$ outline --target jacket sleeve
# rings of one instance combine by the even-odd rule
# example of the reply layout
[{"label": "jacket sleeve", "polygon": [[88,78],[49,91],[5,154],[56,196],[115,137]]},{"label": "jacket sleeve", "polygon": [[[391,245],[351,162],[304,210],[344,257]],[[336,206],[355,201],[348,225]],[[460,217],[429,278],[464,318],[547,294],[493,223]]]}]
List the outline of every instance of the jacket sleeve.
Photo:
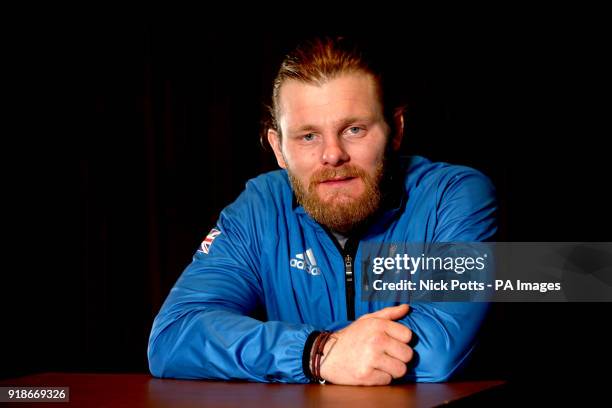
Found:
[{"label": "jacket sleeve", "polygon": [[[411,303],[411,312],[400,321],[408,326],[413,332],[415,357],[405,378],[410,381],[427,382],[439,382],[448,380],[468,358],[474,348],[477,333],[488,309],[488,304],[484,302],[447,302],[427,303]],[[488,178],[475,170],[469,169],[455,175],[438,189],[439,194],[434,242],[475,242],[492,240],[497,230],[496,218],[497,206],[494,187]]]},{"label": "jacket sleeve", "polygon": [[220,232],[208,246],[197,251],[189,265],[175,284],[154,321],[149,341],[148,354],[150,372],[156,377],[194,379],[236,379],[265,382],[308,382],[302,367],[302,357],[306,340],[315,327],[303,324],[293,324],[277,321],[262,322],[249,316],[262,302],[263,295],[259,267],[259,241],[252,229],[256,227],[257,217],[245,191],[239,199],[222,212],[216,228]]}]

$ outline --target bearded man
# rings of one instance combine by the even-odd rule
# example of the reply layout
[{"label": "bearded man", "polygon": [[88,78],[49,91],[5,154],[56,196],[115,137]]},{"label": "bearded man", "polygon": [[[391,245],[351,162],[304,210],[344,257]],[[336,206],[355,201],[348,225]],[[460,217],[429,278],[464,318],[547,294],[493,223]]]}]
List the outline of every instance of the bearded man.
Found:
[{"label": "bearded man", "polygon": [[[361,275],[362,247],[367,242],[454,242],[491,240],[496,231],[496,203],[493,186],[483,174],[471,168],[435,162],[416,156],[402,158],[397,155],[404,133],[404,109],[395,96],[394,87],[368,53],[349,40],[323,38],[306,42],[286,56],[274,81],[270,123],[266,135],[281,169],[250,180],[237,200],[222,211],[218,220],[171,291],[154,322],[148,352],[151,374],[166,378],[236,379],[265,382],[325,382],[350,385],[381,385],[397,380],[431,382],[447,381],[468,358],[487,307],[484,303],[419,302],[412,305],[362,300]],[[264,309],[266,319],[253,318],[258,309]]]}]

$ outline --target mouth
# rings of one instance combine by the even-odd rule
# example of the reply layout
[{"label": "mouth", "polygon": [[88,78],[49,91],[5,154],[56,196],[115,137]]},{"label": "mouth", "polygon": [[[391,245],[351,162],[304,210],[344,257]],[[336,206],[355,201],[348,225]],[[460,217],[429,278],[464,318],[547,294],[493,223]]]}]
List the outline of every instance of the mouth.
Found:
[{"label": "mouth", "polygon": [[346,184],[355,179],[356,179],[356,177],[350,176],[346,177],[336,177],[320,182],[321,185],[330,186],[341,186]]}]

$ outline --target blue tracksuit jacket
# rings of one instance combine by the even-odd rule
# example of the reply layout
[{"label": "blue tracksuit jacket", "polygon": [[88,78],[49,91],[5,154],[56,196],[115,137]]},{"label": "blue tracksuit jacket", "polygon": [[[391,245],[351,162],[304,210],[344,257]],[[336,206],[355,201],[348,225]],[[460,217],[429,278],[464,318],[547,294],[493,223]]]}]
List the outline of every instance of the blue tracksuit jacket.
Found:
[{"label": "blue tracksuit jacket", "polygon": [[[360,316],[394,304],[379,302],[361,302],[360,269],[352,271],[351,264],[361,265],[359,245],[365,241],[388,242],[438,242],[491,240],[496,230],[496,203],[493,185],[482,173],[467,167],[432,162],[417,155],[403,160],[405,193],[398,205],[381,214],[359,242],[349,241],[345,250],[295,202],[286,172],[282,170],[270,172],[249,181],[244,192],[221,213],[216,227],[210,233],[172,289],[154,322],[149,342],[148,354],[151,373],[158,377],[198,379],[239,379],[268,382],[308,382],[302,363],[305,341],[314,330],[339,330]],[[416,357],[404,378],[409,381],[435,382],[447,380],[469,355],[474,345],[475,335],[487,309],[484,303],[439,303],[412,303],[410,313],[399,321],[409,327],[419,340],[414,347]],[[252,318],[254,311],[263,309],[267,314],[266,322]]]}]

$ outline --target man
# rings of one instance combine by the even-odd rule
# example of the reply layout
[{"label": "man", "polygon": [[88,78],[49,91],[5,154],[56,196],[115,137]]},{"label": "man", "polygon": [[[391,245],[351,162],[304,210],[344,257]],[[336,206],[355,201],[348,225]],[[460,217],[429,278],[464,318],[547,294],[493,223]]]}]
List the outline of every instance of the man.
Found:
[{"label": "man", "polygon": [[[185,378],[238,379],[271,382],[305,382],[316,380],[338,384],[369,385],[389,384],[394,379],[431,382],[447,380],[469,356],[487,305],[475,303],[416,303],[411,306],[361,301],[361,271],[352,265],[361,265],[362,245],[368,242],[438,242],[490,240],[496,231],[494,189],[486,177],[473,169],[428,161],[422,157],[396,158],[403,136],[403,108],[395,101],[392,86],[365,52],[343,39],[323,39],[306,43],[285,58],[274,84],[270,128],[266,135],[282,170],[264,174],[248,182],[245,190],[234,203],[223,210],[218,221],[170,293],[154,323],[148,350],[150,370],[156,377]],[[266,322],[252,317],[258,308],[266,310]]]}]

